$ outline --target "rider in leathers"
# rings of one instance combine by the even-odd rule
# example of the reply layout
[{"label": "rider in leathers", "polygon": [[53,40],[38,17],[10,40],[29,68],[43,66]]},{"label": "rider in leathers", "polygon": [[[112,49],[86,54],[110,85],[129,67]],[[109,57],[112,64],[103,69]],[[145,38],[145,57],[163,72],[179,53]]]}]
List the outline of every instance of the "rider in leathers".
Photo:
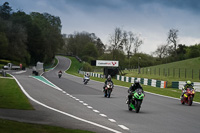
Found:
[{"label": "rider in leathers", "polygon": [[107,80],[106,80],[104,85],[103,88],[103,93],[105,90],[105,88],[107,84],[107,82],[111,82],[114,88],[113,80],[112,82],[111,77],[112,76],[108,75]]},{"label": "rider in leathers", "polygon": [[86,78],[90,78],[90,77],[89,73],[87,73],[84,75],[83,82],[85,82],[85,78],[88,77]]},{"label": "rider in leathers", "polygon": [[[132,99],[132,92],[134,92],[137,88],[141,88],[143,91],[143,89],[138,80],[136,80],[135,79],[134,84],[132,84],[128,90],[129,95],[128,96],[127,104],[129,104],[131,99]],[[143,92],[144,94],[144,91]]]},{"label": "rider in leathers", "polygon": [[185,93],[187,88],[193,88],[195,90],[193,86],[191,81],[187,80],[189,81],[186,81],[186,83],[183,87],[182,89],[182,93],[181,98],[183,97],[184,93]]}]

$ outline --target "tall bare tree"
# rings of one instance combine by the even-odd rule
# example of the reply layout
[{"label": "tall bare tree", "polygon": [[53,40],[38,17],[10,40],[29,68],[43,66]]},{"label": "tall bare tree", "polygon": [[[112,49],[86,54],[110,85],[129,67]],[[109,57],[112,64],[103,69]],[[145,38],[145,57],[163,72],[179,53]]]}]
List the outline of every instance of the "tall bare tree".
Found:
[{"label": "tall bare tree", "polygon": [[114,34],[110,36],[110,38],[109,42],[111,45],[114,51],[116,49],[123,50],[123,41],[124,41],[123,37],[123,33],[122,29],[117,27],[118,28],[115,28]]},{"label": "tall bare tree", "polygon": [[173,45],[173,52],[175,53],[175,57],[177,54],[176,50],[177,46],[178,34],[179,30],[175,29],[170,29],[168,33],[167,43],[170,44],[172,43]]},{"label": "tall bare tree", "polygon": [[139,47],[143,44],[143,40],[137,35],[136,36],[135,34],[133,43],[134,49],[133,50],[134,54],[138,53],[138,51]]},{"label": "tall bare tree", "polygon": [[124,45],[125,43],[125,50],[127,51],[127,55],[128,59],[129,59],[132,53],[131,50],[133,49],[131,49],[135,39],[134,36],[133,32],[129,31],[128,33],[126,32],[125,32],[127,36],[125,40],[124,38],[125,42]]},{"label": "tall bare tree", "polygon": [[159,45],[154,53],[157,57],[158,56],[159,59],[161,59],[167,56],[168,54],[168,44],[162,44],[164,45]]}]

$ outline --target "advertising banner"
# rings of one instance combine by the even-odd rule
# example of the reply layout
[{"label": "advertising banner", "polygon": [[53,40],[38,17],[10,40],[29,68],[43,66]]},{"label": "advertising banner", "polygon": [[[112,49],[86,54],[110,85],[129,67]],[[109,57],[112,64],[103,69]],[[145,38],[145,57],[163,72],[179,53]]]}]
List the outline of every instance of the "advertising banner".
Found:
[{"label": "advertising banner", "polygon": [[110,67],[118,67],[119,65],[119,61],[115,61],[101,60],[96,60],[96,66]]}]

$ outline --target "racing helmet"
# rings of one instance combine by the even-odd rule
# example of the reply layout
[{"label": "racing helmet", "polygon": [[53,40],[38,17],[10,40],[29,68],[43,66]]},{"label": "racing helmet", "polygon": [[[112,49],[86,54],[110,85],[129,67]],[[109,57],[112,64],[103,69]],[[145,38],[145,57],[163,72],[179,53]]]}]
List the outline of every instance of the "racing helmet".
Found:
[{"label": "racing helmet", "polygon": [[189,85],[191,85],[191,81],[189,80],[185,82]]},{"label": "racing helmet", "polygon": [[134,82],[135,84],[139,84],[139,80],[135,80]]},{"label": "racing helmet", "polygon": [[111,81],[111,77],[112,76],[108,75],[107,80],[110,81]]}]

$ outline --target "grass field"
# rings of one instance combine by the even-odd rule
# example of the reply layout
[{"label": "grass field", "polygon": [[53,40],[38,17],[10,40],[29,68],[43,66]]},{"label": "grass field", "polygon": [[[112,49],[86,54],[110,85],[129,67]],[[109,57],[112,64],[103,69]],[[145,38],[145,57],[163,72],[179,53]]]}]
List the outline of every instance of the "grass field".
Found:
[{"label": "grass field", "polygon": [[66,70],[67,73],[72,74],[78,76],[84,76],[79,74],[78,75],[78,70],[81,68],[82,64],[83,63],[81,63],[74,57],[67,56],[67,59],[68,57],[71,61],[71,65],[69,69],[68,70],[67,72]]},{"label": "grass field", "polygon": [[19,122],[13,121],[2,119],[0,119],[0,132],[3,133],[91,133],[93,132],[80,130],[67,129],[59,127],[45,125],[33,124]]},{"label": "grass field", "polygon": [[173,62],[171,63],[154,66],[143,68],[140,69],[140,74],[138,74],[138,69],[129,70],[123,71],[127,74],[124,76],[131,77],[146,78],[153,79],[169,81],[167,82],[169,83],[173,81],[183,81],[190,80],[194,82],[200,82],[200,57],[196,58],[181,61]]},{"label": "grass field", "polygon": [[0,108],[15,109],[32,110],[33,108],[26,96],[25,96],[19,87],[14,79],[8,79],[0,78]]},{"label": "grass field", "polygon": [[[176,98],[180,98],[181,92],[182,91],[178,89],[168,88],[160,88],[149,86],[143,85],[144,91],[148,91],[149,92],[163,95],[168,96],[170,96]],[[69,58],[73,61],[72,62],[71,67],[74,69],[68,69],[70,70],[66,71],[67,73],[81,77],[83,77],[83,75],[77,73],[81,65],[81,63],[80,63],[73,57],[66,57]],[[130,87],[131,83],[129,83],[121,81],[114,79],[112,79],[115,85],[118,85],[127,87],[127,91],[129,87]],[[195,95],[194,100],[195,101],[200,102],[200,94],[198,91]],[[105,79],[94,77],[89,77],[93,80],[97,80],[95,81],[105,82]],[[103,83],[102,83],[102,87],[103,87]]]}]

